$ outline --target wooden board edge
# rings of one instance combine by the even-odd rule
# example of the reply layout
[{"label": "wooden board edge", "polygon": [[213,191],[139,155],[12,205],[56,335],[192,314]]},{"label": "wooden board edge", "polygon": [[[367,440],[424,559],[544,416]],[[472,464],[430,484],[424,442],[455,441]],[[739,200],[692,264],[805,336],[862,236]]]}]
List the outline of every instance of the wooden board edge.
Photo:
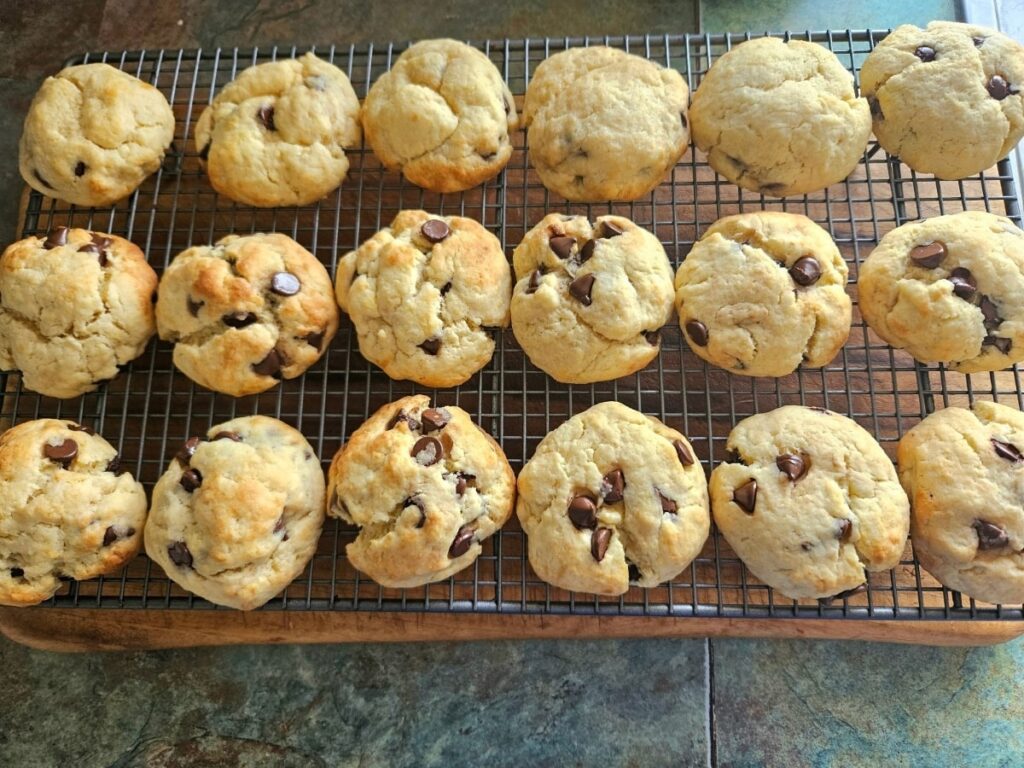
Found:
[{"label": "wooden board edge", "polygon": [[1000,643],[1024,634],[1024,622],[994,621],[925,621],[658,617],[332,612],[253,612],[150,610],[109,611],[80,609],[0,608],[0,631],[11,640],[39,649],[62,652],[148,649],[257,644],[455,641],[513,639],[578,638],[714,637],[854,640],[944,646],[974,646]]}]

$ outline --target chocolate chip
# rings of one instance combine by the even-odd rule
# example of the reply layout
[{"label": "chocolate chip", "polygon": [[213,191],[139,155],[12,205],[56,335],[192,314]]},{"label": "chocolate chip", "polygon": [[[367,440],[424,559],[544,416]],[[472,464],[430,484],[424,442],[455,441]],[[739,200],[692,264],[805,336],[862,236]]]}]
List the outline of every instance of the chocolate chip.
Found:
[{"label": "chocolate chip", "polygon": [[406,498],[402,503],[402,508],[404,509],[412,506],[417,508],[420,512],[420,516],[414,528],[420,529],[424,526],[426,519],[425,507],[423,501],[417,496]]},{"label": "chocolate chip", "polygon": [[408,424],[410,431],[414,431],[420,429],[420,423],[416,419],[412,418],[403,410],[399,410],[389,421],[386,428],[391,429],[397,426],[398,423],[403,422]]},{"label": "chocolate chip", "polygon": [[757,483],[755,479],[751,479],[734,490],[733,495],[733,501],[745,512],[752,515],[755,508],[757,492]]},{"label": "chocolate chip", "polygon": [[848,519],[842,519],[838,521],[837,537],[841,543],[846,543],[849,539],[852,532],[852,522]]},{"label": "chocolate chip", "polygon": [[286,296],[292,296],[298,293],[301,288],[301,283],[298,277],[290,272],[283,271],[273,274],[271,281],[271,291],[277,295]]},{"label": "chocolate chip", "polygon": [[648,344],[652,346],[659,346],[661,336],[660,331],[656,330],[654,331],[647,331],[643,332],[644,337]]},{"label": "chocolate chip", "polygon": [[936,55],[934,48],[927,46],[919,46],[913,53],[923,62],[930,62],[935,59]]},{"label": "chocolate chip", "polygon": [[603,476],[600,492],[605,504],[612,504],[622,501],[625,487],[625,480],[624,475],[621,469],[615,469]]},{"label": "chocolate chip", "polygon": [[171,543],[168,547],[168,555],[172,563],[180,567],[192,567],[193,561],[192,555],[188,547],[184,541],[178,541]]},{"label": "chocolate chip", "polygon": [[444,455],[444,450],[440,441],[433,437],[424,436],[419,439],[412,448],[410,455],[422,466],[432,466],[441,460]]},{"label": "chocolate chip", "polygon": [[451,290],[452,286],[452,282],[448,280],[440,289],[440,296],[444,296]]},{"label": "chocolate chip", "polygon": [[997,455],[1004,459],[1015,463],[1024,461],[1024,455],[1014,444],[991,437],[991,442]]},{"label": "chocolate chip", "polygon": [[699,346],[706,346],[709,340],[709,336],[707,327],[699,321],[695,320],[688,320],[685,325],[685,330],[692,341]]},{"label": "chocolate chip", "polygon": [[789,273],[794,281],[801,286],[810,286],[819,280],[821,275],[821,267],[817,260],[809,256],[805,256],[797,260],[789,269]]},{"label": "chocolate chip", "polygon": [[116,454],[108,463],[104,471],[112,472],[116,475],[124,474],[127,470],[122,468],[121,458],[119,454]]},{"label": "chocolate chip", "polygon": [[989,330],[993,330],[1001,324],[1003,319],[999,317],[997,306],[986,296],[982,296],[979,307],[983,315],[985,328]]},{"label": "chocolate chip", "polygon": [[450,416],[441,410],[430,408],[425,410],[421,414],[421,418],[424,434],[428,433],[435,430],[439,430],[446,426],[450,420]]},{"label": "chocolate chip", "polygon": [[91,436],[96,434],[95,430],[90,427],[85,425],[81,425],[74,423],[67,423],[66,426],[69,430],[74,431],[79,431]]},{"label": "chocolate chip", "polygon": [[199,312],[205,302],[193,300],[191,296],[187,296],[187,308],[190,314],[194,317],[198,317]]},{"label": "chocolate chip", "polygon": [[108,526],[105,531],[103,541],[103,546],[109,546],[119,539],[128,538],[135,535],[136,531],[134,527],[123,528],[119,526]]},{"label": "chocolate chip", "polygon": [[991,97],[997,100],[1004,100],[1011,92],[1011,88],[1008,82],[1001,75],[996,74],[991,77],[986,86],[987,90]]},{"label": "chocolate chip", "polygon": [[325,336],[325,331],[316,331],[308,334],[303,337],[301,337],[305,342],[319,351],[323,343]]},{"label": "chocolate chip", "polygon": [[986,38],[976,37],[971,37],[975,47],[981,47],[984,42]]},{"label": "chocolate chip", "polygon": [[638,567],[633,563],[628,563],[628,581],[632,583],[634,582],[638,582],[642,580],[642,575]]},{"label": "chocolate chip", "polygon": [[61,246],[66,245],[68,240],[68,228],[64,226],[59,226],[49,233],[43,244],[44,248],[48,250]]},{"label": "chocolate chip", "polygon": [[430,219],[421,226],[421,232],[424,238],[433,243],[439,243],[446,239],[451,233],[449,226],[443,221],[439,219]]},{"label": "chocolate chip", "polygon": [[190,493],[194,491],[200,487],[203,479],[201,474],[197,469],[191,468],[182,473],[179,483],[184,490]]},{"label": "chocolate chip", "polygon": [[795,482],[803,478],[806,474],[810,465],[810,461],[803,456],[790,453],[786,453],[778,456],[776,460],[777,468],[787,476],[789,480]]},{"label": "chocolate chip", "polygon": [[601,237],[604,239],[610,239],[618,236],[624,233],[625,230],[611,221],[606,220],[601,223]]},{"label": "chocolate chip", "polygon": [[12,578],[22,578],[24,575],[24,569],[17,567],[12,567],[10,570],[10,574]]},{"label": "chocolate chip", "polygon": [[540,285],[543,272],[539,269],[538,269],[531,273],[526,293],[531,294],[536,292]]},{"label": "chocolate chip", "polygon": [[426,340],[419,345],[418,345],[427,355],[435,356],[439,353],[442,343],[440,339],[436,338],[432,338]]},{"label": "chocolate chip", "polygon": [[596,277],[592,274],[587,274],[577,278],[570,284],[569,289],[570,294],[586,307],[592,305],[592,298],[591,294]]},{"label": "chocolate chip", "polygon": [[549,245],[552,251],[561,259],[567,259],[571,256],[572,249],[576,242],[574,238],[569,236],[556,236],[550,238]]},{"label": "chocolate chip", "polygon": [[68,469],[78,453],[78,445],[75,440],[68,438],[57,445],[53,445],[49,443],[44,443],[43,450],[44,456],[52,461],[61,465],[64,469]]},{"label": "chocolate chip", "polygon": [[248,312],[235,312],[222,317],[222,321],[229,327],[238,329],[246,327],[256,322],[258,318],[254,313]]},{"label": "chocolate chip", "polygon": [[455,492],[460,496],[464,494],[470,482],[475,481],[476,476],[470,473],[459,472],[456,476]]},{"label": "chocolate chip", "polygon": [[285,362],[281,353],[276,349],[271,349],[264,359],[251,365],[253,372],[259,375],[270,376],[279,378],[281,369]]},{"label": "chocolate chip", "polygon": [[1001,527],[995,524],[982,520],[975,520],[972,526],[976,532],[978,537],[978,548],[981,550],[988,550],[1001,548],[1006,546],[1009,542],[1009,537],[1005,530]]},{"label": "chocolate chip", "polygon": [[211,439],[215,441],[225,439],[235,442],[242,442],[242,438],[239,434],[232,431],[218,431]]},{"label": "chocolate chip", "polygon": [[177,453],[175,457],[182,465],[187,467],[190,463],[190,459],[194,454],[202,439],[197,436],[192,436],[185,441],[182,447]]},{"label": "chocolate chip", "polygon": [[685,443],[681,440],[675,440],[672,444],[680,463],[684,466],[690,466],[694,464],[694,458],[691,452]]},{"label": "chocolate chip", "polygon": [[591,538],[591,554],[597,562],[601,562],[605,556],[613,533],[612,529],[605,527],[601,527],[594,531]]},{"label": "chocolate chip", "polygon": [[969,301],[973,298],[976,292],[976,282],[969,270],[961,267],[953,269],[948,279],[953,284],[953,293],[960,298]]},{"label": "chocolate chip", "polygon": [[275,110],[273,105],[262,105],[257,113],[258,120],[269,130],[273,131],[277,129],[274,122],[274,114]]},{"label": "chocolate chip", "polygon": [[995,346],[1000,353],[1004,354],[1008,354],[1012,347],[1012,341],[1010,338],[1000,337],[989,335],[983,338],[982,345],[985,346]]},{"label": "chocolate chip", "polygon": [[592,529],[596,527],[597,523],[597,518],[596,514],[597,510],[596,501],[591,497],[587,495],[577,495],[570,500],[567,512],[570,520],[577,529]]},{"label": "chocolate chip", "polygon": [[674,500],[667,497],[658,490],[658,496],[663,513],[676,514],[678,509],[677,502]]},{"label": "chocolate chip", "polygon": [[199,158],[204,161],[208,158],[211,147],[211,142],[207,142],[199,152]]},{"label": "chocolate chip", "polygon": [[909,254],[910,259],[918,266],[928,269],[934,269],[939,265],[948,252],[943,242],[935,241],[930,243],[914,247]]},{"label": "chocolate chip", "polygon": [[870,96],[868,100],[870,112],[873,117],[882,120],[885,118],[880,105],[876,97]]},{"label": "chocolate chip", "polygon": [[593,256],[596,246],[596,240],[590,239],[585,242],[580,251],[580,263],[583,263],[589,260]]},{"label": "chocolate chip", "polygon": [[468,525],[465,525],[460,528],[450,546],[448,554],[449,559],[455,559],[463,555],[468,552],[473,542],[475,534],[475,530]]}]

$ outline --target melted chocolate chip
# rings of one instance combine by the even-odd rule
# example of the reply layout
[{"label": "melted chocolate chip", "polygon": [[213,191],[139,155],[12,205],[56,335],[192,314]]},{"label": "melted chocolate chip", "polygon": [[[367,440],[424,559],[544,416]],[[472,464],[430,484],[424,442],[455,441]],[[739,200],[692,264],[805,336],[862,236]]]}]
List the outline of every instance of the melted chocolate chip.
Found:
[{"label": "melted chocolate chip", "polygon": [[597,523],[597,518],[596,514],[597,510],[596,501],[591,497],[587,495],[577,495],[570,500],[567,511],[568,516],[573,525],[578,529],[592,529],[596,527]]},{"label": "melted chocolate chip", "polygon": [[84,162],[80,161],[76,164],[74,171],[75,176],[79,177],[83,176],[86,171],[87,166]]},{"label": "melted chocolate chip", "polygon": [[211,439],[215,441],[225,439],[235,442],[242,442],[242,438],[239,434],[232,431],[218,431]]},{"label": "melted chocolate chip", "polygon": [[182,447],[174,457],[184,466],[189,466],[191,458],[194,454],[202,439],[197,436],[192,436],[185,441]]},{"label": "melted chocolate chip", "polygon": [[283,357],[277,349],[271,349],[264,359],[252,365],[253,372],[259,375],[271,376],[280,379],[281,369],[285,362]]},{"label": "melted chocolate chip", "polygon": [[624,489],[626,485],[624,475],[621,469],[615,469],[603,476],[600,492],[605,504],[611,504],[619,502],[623,500]]},{"label": "melted chocolate chip", "polygon": [[533,272],[531,274],[526,291],[526,293],[531,294],[536,292],[540,285],[543,273],[539,268]]},{"label": "melted chocolate chip", "polygon": [[458,531],[450,546],[448,554],[449,559],[455,559],[462,556],[468,552],[473,542],[475,534],[475,530],[468,525],[464,525]]},{"label": "melted chocolate chip", "polygon": [[48,443],[44,443],[43,452],[44,456],[52,461],[61,465],[64,469],[68,469],[75,458],[78,454],[78,445],[75,440],[68,438],[56,445]]},{"label": "melted chocolate chip", "polygon": [[570,236],[556,236],[550,238],[549,245],[552,251],[561,259],[568,259],[571,255],[572,250],[576,240]]},{"label": "melted chocolate chip", "polygon": [[753,514],[755,508],[757,492],[757,483],[755,479],[751,479],[734,490],[733,495],[733,501],[747,514]]},{"label": "melted chocolate chip", "polygon": [[395,427],[401,422],[406,422],[411,432],[420,429],[420,423],[416,419],[412,418],[403,410],[396,412],[389,421],[386,428],[391,429]]},{"label": "melted chocolate chip", "polygon": [[934,269],[939,265],[948,252],[943,242],[935,241],[930,243],[914,247],[909,254],[910,259],[916,265],[928,269]]},{"label": "melted chocolate chip", "polygon": [[953,286],[953,293],[958,297],[968,301],[972,300],[976,292],[976,282],[969,270],[965,268],[959,267],[952,270],[948,279]]},{"label": "melted chocolate chip", "polygon": [[837,537],[841,543],[846,543],[849,539],[852,532],[852,522],[848,519],[842,519],[838,521],[837,532]]},{"label": "melted chocolate chip", "polygon": [[22,578],[24,575],[24,569],[17,567],[12,567],[10,570],[10,574],[12,578]]},{"label": "melted chocolate chip", "polygon": [[987,330],[993,330],[999,326],[1002,322],[1002,318],[999,316],[997,306],[986,296],[982,296],[979,306],[984,318],[984,324]]},{"label": "melted chocolate chip", "polygon": [[444,456],[444,450],[440,441],[433,437],[424,436],[419,439],[412,448],[410,455],[422,466],[432,466],[441,460]]},{"label": "melted chocolate chip", "polygon": [[447,413],[438,409],[428,408],[421,413],[421,419],[424,433],[442,429],[448,424],[450,417]]},{"label": "melted chocolate chip", "polygon": [[43,247],[47,250],[66,245],[68,240],[68,227],[60,226],[51,231],[43,243]]},{"label": "melted chocolate chip", "polygon": [[105,471],[111,472],[117,475],[124,474],[127,470],[123,468],[121,458],[119,454],[116,454],[108,463],[105,469]]},{"label": "melted chocolate chip", "polygon": [[575,279],[569,286],[569,293],[581,303],[585,306],[589,306],[593,303],[591,294],[596,277],[592,274],[586,274]]},{"label": "melted chocolate chip", "polygon": [[936,57],[936,51],[931,46],[919,46],[913,53],[923,62],[932,62]]},{"label": "melted chocolate chip", "polygon": [[201,486],[203,478],[200,472],[196,469],[190,468],[183,473],[179,481],[179,483],[184,490],[190,493],[193,492]]},{"label": "melted chocolate chip", "polygon": [[605,556],[613,533],[612,529],[605,527],[601,527],[594,531],[591,538],[591,554],[597,562],[601,562]]},{"label": "melted chocolate chip", "polygon": [[205,302],[193,300],[190,295],[187,299],[187,308],[189,313],[194,317],[198,317],[200,309],[201,309]]},{"label": "melted chocolate chip", "polygon": [[996,74],[991,77],[987,83],[986,88],[990,96],[995,99],[1001,101],[1011,94],[1011,88],[1007,80],[1000,75]]},{"label": "melted chocolate chip", "polygon": [[879,102],[876,97],[870,96],[868,100],[870,112],[873,117],[884,121],[884,115]]},{"label": "melted chocolate chip", "polygon": [[812,285],[818,281],[821,275],[821,267],[817,260],[809,256],[804,256],[799,259],[790,267],[788,271],[795,283],[804,287]]},{"label": "melted chocolate chip", "polygon": [[1015,463],[1024,461],[1024,455],[1014,444],[994,438],[992,438],[991,443],[997,455],[1004,459]]},{"label": "melted chocolate chip", "polygon": [[316,331],[308,334],[303,337],[301,337],[305,342],[319,351],[323,343],[325,336],[325,331]]},{"label": "melted chocolate chip", "polygon": [[1001,548],[1006,546],[1009,542],[1009,538],[1007,532],[1001,527],[993,523],[982,520],[975,520],[972,526],[976,532],[978,537],[978,546],[979,550],[988,550]]},{"label": "melted chocolate chip", "polygon": [[789,480],[795,482],[803,478],[806,474],[810,466],[810,460],[800,455],[789,453],[778,455],[776,462],[777,468],[787,476]]},{"label": "melted chocolate chip", "polygon": [[90,427],[85,425],[81,425],[74,423],[67,423],[66,426],[68,430],[75,431],[79,431],[91,436],[96,434],[95,430]]},{"label": "melted chocolate chip", "polygon": [[442,343],[440,339],[436,338],[432,338],[426,340],[419,345],[418,345],[427,355],[435,356],[439,353]]},{"label": "melted chocolate chip", "polygon": [[275,110],[273,105],[262,105],[257,113],[257,117],[267,130],[273,131],[277,129],[274,122],[274,116]]},{"label": "melted chocolate chip", "polygon": [[282,296],[292,296],[298,293],[301,288],[301,282],[297,276],[290,272],[282,271],[272,275],[270,288],[273,293]]},{"label": "melted chocolate chip", "polygon": [[103,546],[109,546],[119,539],[128,538],[135,535],[136,531],[133,527],[123,528],[119,526],[109,526],[105,531],[103,541]]},{"label": "melted chocolate chip", "polygon": [[443,221],[439,219],[430,219],[421,226],[421,233],[425,239],[434,244],[439,243],[446,239],[451,233],[449,226]]},{"label": "melted chocolate chip", "polygon": [[709,334],[706,326],[698,320],[688,320],[685,325],[686,332],[692,341],[699,346],[707,346],[709,339]]},{"label": "melted chocolate chip", "polygon": [[455,490],[457,495],[462,496],[471,482],[475,481],[476,476],[470,473],[459,472],[456,476],[456,481]]},{"label": "melted chocolate chip", "polygon": [[638,567],[633,563],[628,563],[628,581],[632,583],[641,581],[643,577]]},{"label": "melted chocolate chip", "polygon": [[596,240],[590,239],[585,242],[580,251],[580,263],[583,263],[589,260],[593,256],[596,246]]},{"label": "melted chocolate chip", "polygon": [[984,42],[986,38],[978,37],[972,37],[972,40],[975,47],[981,47]]},{"label": "melted chocolate chip", "polygon": [[678,506],[676,501],[667,497],[658,490],[658,495],[663,514],[664,513],[671,514],[677,514]]},{"label": "melted chocolate chip", "polygon": [[691,452],[685,443],[681,440],[675,440],[672,444],[680,463],[684,466],[690,466],[694,464],[694,458]]},{"label": "melted chocolate chip", "polygon": [[168,555],[172,563],[180,567],[192,567],[193,561],[192,555],[188,547],[184,541],[178,541],[171,543],[168,547]]},{"label": "melted chocolate chip", "polygon": [[243,328],[256,322],[258,318],[254,313],[248,312],[236,312],[222,317],[222,322],[229,327],[237,329]]},{"label": "melted chocolate chip", "polygon": [[452,282],[448,280],[440,289],[440,296],[444,296],[451,290],[452,286]]},{"label": "melted chocolate chip", "polygon": [[647,343],[652,346],[657,346],[660,342],[661,335],[659,330],[653,331],[646,331],[642,333]]}]

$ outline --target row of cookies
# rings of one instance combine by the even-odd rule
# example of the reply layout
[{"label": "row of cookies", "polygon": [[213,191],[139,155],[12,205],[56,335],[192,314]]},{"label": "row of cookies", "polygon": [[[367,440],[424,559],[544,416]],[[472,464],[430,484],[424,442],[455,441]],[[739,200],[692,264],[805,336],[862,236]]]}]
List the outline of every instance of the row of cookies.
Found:
[{"label": "row of cookies", "polygon": [[[925,29],[901,26],[874,48],[862,66],[861,98],[856,95],[853,78],[831,51],[810,42],[761,38],[740,44],[716,60],[704,76],[690,106],[687,84],[677,71],[610,47],[571,48],[543,60],[532,74],[525,96],[523,117],[531,161],[545,186],[572,201],[633,200],[652,191],[686,151],[691,136],[716,171],[743,188],[778,197],[804,194],[844,180],[862,159],[872,128],[882,147],[914,168],[944,178],[962,178],[987,169],[1006,156],[1024,134],[1024,47],[994,30],[959,23],[934,22]],[[408,47],[370,89],[362,107],[345,73],[313,55],[251,66],[220,90],[195,124],[196,151],[215,191],[253,206],[303,205],[318,200],[342,183],[351,164],[346,153],[360,145],[362,134],[386,167],[400,170],[410,182],[438,192],[457,192],[477,185],[501,172],[512,155],[511,132],[519,126],[515,102],[495,65],[479,50],[454,40],[427,40]],[[27,183],[38,191],[79,205],[106,206],[130,193],[159,166],[174,135],[174,111],[156,88],[103,63],[69,67],[45,82],[30,107],[20,145],[20,169]]]},{"label": "row of cookies", "polygon": [[385,587],[412,587],[443,580],[471,565],[482,552],[482,542],[503,526],[514,508],[527,535],[529,563],[540,578],[560,588],[606,595],[624,594],[631,586],[653,587],[677,577],[703,549],[712,521],[752,573],[790,598],[824,598],[857,589],[872,571],[888,570],[900,562],[909,529],[919,562],[946,586],[987,602],[1024,602],[1024,516],[1019,505],[1024,475],[1024,414],[989,401],[933,413],[908,432],[898,446],[899,475],[877,441],[851,419],[821,409],[787,406],[740,421],[727,439],[727,457],[711,473],[710,488],[691,444],[677,430],[616,402],[603,402],[569,419],[543,439],[517,479],[498,443],[457,406],[434,406],[421,394],[385,405],[354,432],[332,461],[326,487],[318,459],[301,433],[274,419],[254,415],[229,421],[185,442],[157,483],[147,517],[145,491],[124,469],[112,446],[86,426],[52,419],[25,422],[0,436],[0,475],[4,500],[0,509],[0,604],[27,605],[46,599],[67,579],[83,580],[118,569],[142,547],[175,583],[214,602],[242,609],[258,608],[305,570],[317,546],[326,513],[359,528],[345,552],[350,564]]}]

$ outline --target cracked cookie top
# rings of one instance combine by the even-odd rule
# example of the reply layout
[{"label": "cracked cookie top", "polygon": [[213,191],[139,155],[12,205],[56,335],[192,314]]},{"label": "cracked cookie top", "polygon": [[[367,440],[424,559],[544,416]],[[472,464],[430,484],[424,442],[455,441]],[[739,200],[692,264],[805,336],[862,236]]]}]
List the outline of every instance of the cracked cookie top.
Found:
[{"label": "cracked cookie top", "polygon": [[715,222],[695,244],[675,275],[678,320],[691,349],[701,358],[735,373],[752,376],[785,376],[802,364],[819,368],[830,362],[849,337],[853,305],[846,291],[848,269],[829,233],[804,216],[779,212],[758,212],[725,217]]},{"label": "cracked cookie top", "polygon": [[259,607],[277,594],[301,573],[315,552],[324,521],[325,483],[320,463],[310,445],[299,432],[287,424],[265,416],[245,416],[210,428],[205,439],[192,436],[182,445],[153,489],[152,508],[145,529],[146,552],[178,585],[217,604],[245,610]]},{"label": "cracked cookie top", "polygon": [[785,406],[749,417],[733,427],[727,442],[728,459],[714,469],[710,482],[711,502],[715,523],[734,551],[754,575],[792,599],[829,597],[864,584],[867,572],[894,568],[904,550],[909,527],[909,504],[890,459],[871,435],[850,418],[831,412],[800,406]]},{"label": "cracked cookie top", "polygon": [[853,78],[833,53],[819,45],[797,40],[785,42],[775,38],[759,38],[742,43],[715,61],[695,92],[690,114],[695,145],[708,155],[708,162],[715,171],[741,187],[775,197],[798,195],[819,190],[844,179],[852,172],[863,155],[872,128],[867,100],[856,97]]},{"label": "cracked cookie top", "polygon": [[345,73],[309,52],[300,58],[275,61],[249,67],[219,92],[197,122],[195,132],[196,149],[215,190],[238,202],[261,207],[311,204],[337,187],[346,176],[350,163],[345,151],[360,146],[359,101]]},{"label": "cracked cookie top", "polygon": [[710,529],[707,486],[703,469],[686,437],[660,422],[616,402],[602,402],[575,416],[547,434],[519,475],[517,515],[528,537],[529,564],[543,580],[566,589],[608,595],[624,594],[631,584],[650,588],[675,577],[700,553]]},{"label": "cracked cookie top", "polygon": [[1018,604],[1024,602],[1024,513],[1020,504],[1024,494],[1024,415],[1015,408],[980,400],[968,409],[953,407],[934,412],[903,436],[898,451],[900,479],[910,498],[912,509],[911,530],[915,552],[924,567],[946,586],[987,602]]},{"label": "cracked cookie top", "polygon": [[139,357],[155,330],[153,300],[158,278],[137,246],[117,235],[57,227],[46,236],[30,237],[9,245],[0,258],[0,368],[21,370],[25,388],[53,397],[70,398],[95,389],[98,383],[116,377],[119,367]]},{"label": "cracked cookie top", "polygon": [[355,324],[361,354],[395,379],[409,379],[429,387],[449,387],[462,384],[491,359],[495,346],[493,335],[508,324],[512,273],[498,239],[476,221],[459,216],[436,216],[420,210],[400,211],[391,224],[339,260],[336,281],[337,301]]},{"label": "cracked cookie top", "polygon": [[227,236],[211,246],[194,246],[175,257],[161,279],[155,314],[160,338],[174,343],[173,363],[190,378],[204,387],[236,396],[255,394],[275,386],[281,378],[290,379],[302,374],[321,357],[336,333],[339,319],[330,278],[322,264],[295,241],[281,233]]},{"label": "cracked cookie top", "polygon": [[39,603],[57,592],[63,581],[89,579],[116,570],[134,557],[141,547],[148,505],[143,487],[122,467],[118,454],[110,444],[91,429],[66,420],[42,419],[16,425],[0,436],[0,604],[17,606]]},{"label": "cracked cookie top", "polygon": [[358,428],[334,457],[329,473],[329,514],[360,528],[358,535],[346,548],[346,555],[352,565],[386,587],[412,587],[445,579],[472,564],[482,551],[482,542],[501,527],[512,512],[515,495],[515,476],[500,446],[461,409],[454,406],[431,405],[429,397],[415,394],[384,406]]},{"label": "cracked cookie top", "polygon": [[560,382],[587,383],[621,377],[641,369],[657,356],[660,346],[660,328],[671,318],[673,293],[671,265],[662,245],[654,235],[625,218],[611,215],[598,217],[593,225],[586,217],[550,214],[528,232],[512,256],[517,280],[513,296],[511,313],[514,335],[532,362]]},{"label": "cracked cookie top", "polygon": [[46,79],[35,96],[27,114],[19,146],[19,162],[21,175],[29,186],[41,193],[76,205],[100,207],[109,206],[134,191],[143,180],[158,169],[173,138],[175,121],[173,112],[165,97],[153,86],[103,63],[94,63],[69,67]]},{"label": "cracked cookie top", "polygon": [[922,29],[912,25],[901,25],[877,45],[865,60],[861,72],[861,90],[871,105],[874,132],[881,146],[918,172],[932,173],[942,179],[960,179],[988,169],[1009,153],[1024,134],[1024,46],[997,31],[983,27],[954,22],[936,21]]},{"label": "cracked cookie top", "polygon": [[904,348],[919,361],[930,363],[941,362],[962,373],[1000,370],[1024,359],[1024,233],[1008,219],[984,212],[963,212],[904,224],[886,234],[860,267],[858,280],[859,306],[865,320],[882,339],[896,348]]},{"label": "cracked cookie top", "polygon": [[633,200],[649,193],[668,173],[688,147],[689,133],[687,124],[688,88],[679,72],[613,48],[598,46],[565,50],[541,62],[533,72],[526,92],[523,118],[528,130],[529,158],[545,186],[571,201],[593,202],[612,200]]},{"label": "cracked cookie top", "polygon": [[519,125],[514,100],[495,65],[480,50],[454,40],[440,39],[417,42],[402,53],[389,71],[383,74],[371,88],[364,103],[362,119],[366,139],[386,167],[399,170],[413,183],[434,191],[444,193],[466,190],[492,178],[508,163],[512,150],[509,134]]}]

